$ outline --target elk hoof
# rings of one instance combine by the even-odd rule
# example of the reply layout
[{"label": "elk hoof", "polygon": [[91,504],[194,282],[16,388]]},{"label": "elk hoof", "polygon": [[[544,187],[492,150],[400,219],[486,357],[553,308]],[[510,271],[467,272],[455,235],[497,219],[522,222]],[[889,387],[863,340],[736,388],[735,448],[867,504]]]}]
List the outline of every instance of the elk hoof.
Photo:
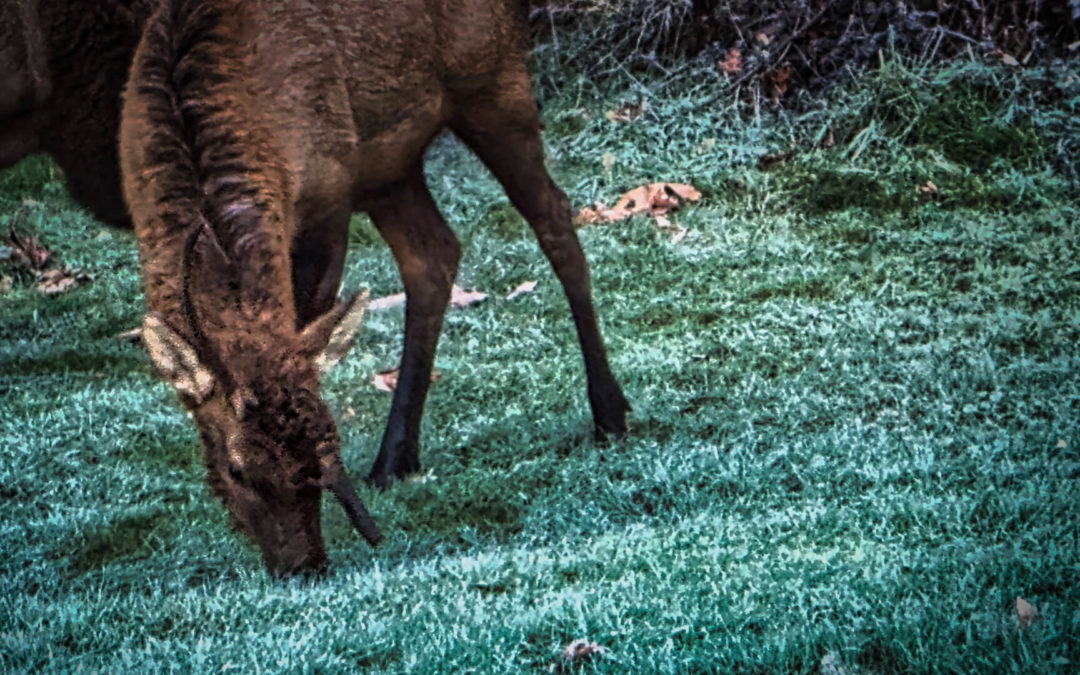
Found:
[{"label": "elk hoof", "polygon": [[601,395],[590,396],[590,401],[594,416],[595,430],[594,436],[596,440],[603,441],[610,437],[617,439],[625,438],[627,431],[626,415],[632,409],[617,385],[613,385],[609,391]]},{"label": "elk hoof", "polygon": [[614,408],[605,414],[601,415],[597,414],[594,418],[594,438],[598,441],[604,441],[610,438],[619,439],[623,439],[627,434],[627,430],[626,413],[630,411],[630,406],[623,401],[623,406]]},{"label": "elk hoof", "polygon": [[396,453],[381,453],[377,459],[366,479],[368,485],[380,489],[385,489],[391,486],[394,482],[405,478],[420,471],[420,463],[418,457],[418,452],[411,452],[399,447]]}]

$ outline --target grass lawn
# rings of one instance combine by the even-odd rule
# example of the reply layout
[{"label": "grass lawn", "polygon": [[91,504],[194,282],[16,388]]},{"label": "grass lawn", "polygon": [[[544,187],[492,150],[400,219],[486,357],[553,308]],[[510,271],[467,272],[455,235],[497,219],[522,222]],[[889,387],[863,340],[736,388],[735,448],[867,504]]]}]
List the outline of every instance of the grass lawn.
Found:
[{"label": "grass lawn", "polygon": [[[634,408],[630,438],[607,445],[593,442],[582,365],[565,300],[531,235],[481,165],[450,137],[438,140],[428,156],[429,185],[466,248],[458,284],[492,293],[485,303],[448,313],[425,420],[422,476],[383,492],[360,490],[388,539],[375,552],[358,539],[333,499],[323,509],[332,573],[321,582],[274,583],[205,487],[196,430],[140,349],[115,337],[141,320],[142,298],[132,240],[95,222],[70,201],[50,164],[33,158],[0,177],[0,227],[33,231],[68,264],[94,274],[94,282],[51,298],[39,293],[30,274],[0,260],[0,671],[469,672],[692,672],[1073,672],[1080,667],[1080,216],[1076,172],[1080,101],[1076,63],[1032,73],[962,63],[932,68],[888,60],[881,71],[785,111],[735,102],[725,84],[687,74],[598,86],[570,77],[543,96],[552,173],[578,208],[657,179],[693,183],[705,198],[673,216],[689,232],[679,241],[644,217],[581,228],[612,363]],[[360,478],[373,461],[391,399],[370,384],[374,372],[397,366],[403,311],[374,313],[353,352],[325,381],[326,396],[340,419],[345,464]],[[354,222],[345,288],[383,296],[401,290],[389,251],[359,215]],[[651,105],[641,119],[617,125],[604,112],[643,96]],[[589,659],[567,664],[558,655],[575,638],[607,648]],[[505,294],[530,279],[537,290],[510,301]],[[1035,617],[1018,615],[1017,597],[1035,607]]]}]

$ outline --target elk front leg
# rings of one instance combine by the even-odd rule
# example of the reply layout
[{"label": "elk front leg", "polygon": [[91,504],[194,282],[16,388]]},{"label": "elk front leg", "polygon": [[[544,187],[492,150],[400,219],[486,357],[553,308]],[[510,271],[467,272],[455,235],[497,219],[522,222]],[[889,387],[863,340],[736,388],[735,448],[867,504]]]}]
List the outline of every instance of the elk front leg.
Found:
[{"label": "elk front leg", "polygon": [[417,167],[403,184],[381,196],[368,210],[375,226],[392,249],[405,289],[406,299],[404,343],[397,386],[394,392],[388,421],[377,457],[367,479],[369,483],[382,487],[419,470],[419,435],[423,409],[429,386],[437,343],[461,254],[460,244],[441,216],[425,184],[421,168]]}]

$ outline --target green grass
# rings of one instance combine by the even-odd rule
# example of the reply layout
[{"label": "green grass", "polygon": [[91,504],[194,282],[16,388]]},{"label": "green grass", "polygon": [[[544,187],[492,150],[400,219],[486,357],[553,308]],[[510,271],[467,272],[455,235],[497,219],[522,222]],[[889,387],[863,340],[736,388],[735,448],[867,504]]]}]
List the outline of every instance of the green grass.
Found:
[{"label": "green grass", "polygon": [[[141,320],[137,258],[128,236],[103,229],[68,200],[47,163],[23,164],[0,182],[0,231],[16,217],[72,265],[95,273],[94,283],[56,298],[39,296],[30,277],[0,266],[13,283],[0,304],[0,671],[544,672],[570,640],[588,638],[608,648],[582,672],[823,672],[822,659],[839,660],[844,672],[1072,672],[1080,662],[1080,214],[1068,152],[1079,128],[1076,84],[1050,101],[1027,97],[1052,75],[894,65],[799,111],[754,111],[732,104],[718,85],[682,75],[600,91],[579,80],[545,95],[551,170],[579,207],[661,178],[695,183],[706,199],[675,217],[690,233],[678,244],[644,218],[581,230],[612,360],[634,408],[630,438],[610,445],[593,443],[580,357],[565,301],[532,237],[479,164],[452,139],[439,139],[429,157],[429,183],[466,248],[459,283],[494,294],[482,305],[448,314],[424,426],[423,476],[384,492],[361,491],[388,539],[374,552],[358,540],[335,503],[323,509],[333,573],[318,583],[274,583],[263,573],[256,550],[233,533],[204,485],[195,430],[140,350],[113,337]],[[403,312],[376,313],[354,351],[325,382],[326,396],[340,417],[346,465],[361,476],[374,458],[390,399],[369,385],[373,372],[396,365]],[[383,295],[401,290],[392,258],[363,217],[355,219],[345,287]],[[632,125],[612,125],[603,112],[647,90],[652,110]],[[906,113],[911,130],[896,127],[882,103],[908,93],[928,81]],[[1031,627],[1016,621],[1017,596],[1040,610]],[[529,278],[540,280],[536,292],[510,302],[500,298]],[[792,149],[791,157],[766,171],[757,167],[759,155]],[[993,97],[972,81],[990,76],[1009,80]],[[940,187],[936,198],[915,192],[927,179]]]}]

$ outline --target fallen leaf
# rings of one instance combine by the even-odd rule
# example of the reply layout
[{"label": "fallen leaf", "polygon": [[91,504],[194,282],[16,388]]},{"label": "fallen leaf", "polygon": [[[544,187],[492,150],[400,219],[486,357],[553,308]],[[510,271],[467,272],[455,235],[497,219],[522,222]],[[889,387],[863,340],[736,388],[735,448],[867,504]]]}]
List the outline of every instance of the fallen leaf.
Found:
[{"label": "fallen leaf", "polygon": [[20,235],[12,228],[9,233],[6,242],[10,248],[9,259],[22,266],[34,271],[40,271],[44,269],[52,257],[52,252],[39,241],[35,235],[29,235],[25,237]]},{"label": "fallen leaf", "polygon": [[533,292],[537,285],[537,281],[527,281],[522,283],[518,286],[506,296],[506,300],[512,300],[525,294]]},{"label": "fallen leaf", "polygon": [[389,309],[405,305],[406,297],[404,293],[398,293],[393,295],[383,297],[371,301],[368,306],[368,311],[377,311]]},{"label": "fallen leaf", "polygon": [[828,651],[822,658],[819,663],[819,672],[823,675],[845,675],[846,671],[838,654],[834,651]]},{"label": "fallen leaf", "polygon": [[356,412],[354,408],[350,406],[346,410],[341,417],[341,421],[345,421],[350,420],[356,417]]},{"label": "fallen leaf", "polygon": [[609,209],[600,203],[582,209],[574,218],[574,225],[581,226],[596,223],[608,223],[623,220],[636,213],[648,213],[654,216],[659,229],[674,230],[680,242],[685,235],[685,230],[679,226],[673,225],[666,215],[680,206],[682,202],[692,202],[701,200],[701,193],[691,185],[678,183],[654,183],[640,186],[626,193]]},{"label": "fallen leaf", "polygon": [[1018,67],[1020,64],[1018,60],[1010,54],[1004,53],[1001,57],[1001,61],[1006,65],[1014,67]]},{"label": "fallen leaf", "polygon": [[[454,307],[463,307],[478,303],[486,299],[489,295],[481,292],[465,291],[455,284],[451,291],[450,305]],[[403,307],[406,303],[406,296],[404,292],[376,299],[370,302],[368,306],[368,311],[377,311],[386,310],[398,307]]]},{"label": "fallen leaf", "polygon": [[589,660],[595,655],[602,655],[607,651],[605,647],[595,642],[584,640],[575,640],[565,647],[560,654],[558,661],[549,667],[549,672],[556,673],[569,672],[576,666]]},{"label": "fallen leaf", "polygon": [[636,103],[628,102],[623,103],[619,108],[607,111],[605,115],[608,120],[614,123],[626,123],[631,122],[637,119],[643,114],[649,110],[649,105],[647,101],[643,99]]},{"label": "fallen leaf", "polygon": [[767,47],[771,41],[771,37],[763,32],[758,32],[755,36],[755,38],[761,46]]},{"label": "fallen leaf", "polygon": [[93,239],[100,241],[111,239],[112,235],[108,230],[102,229]]},{"label": "fallen leaf", "polygon": [[573,219],[573,224],[578,227],[597,223],[611,222],[622,219],[601,203],[597,202],[591,207],[583,207]]},{"label": "fallen leaf", "polygon": [[611,210],[620,220],[636,213],[647,212],[654,215],[663,214],[679,206],[680,200],[689,201],[699,201],[702,194],[690,185],[672,183],[653,183],[638,187],[624,194],[615,204]]},{"label": "fallen leaf", "polygon": [[141,327],[135,327],[137,328],[130,329],[117,334],[116,338],[122,341],[134,343],[141,341],[142,337],[142,331]]},{"label": "fallen leaf", "polygon": [[1027,628],[1031,626],[1038,614],[1037,609],[1031,603],[1020,597],[1016,597],[1016,606],[1017,618],[1021,628]]},{"label": "fallen leaf", "polygon": [[1056,444],[1057,449],[1063,449],[1067,447],[1067,442],[1063,439],[1059,439]]},{"label": "fallen leaf", "polygon": [[13,290],[13,281],[12,277],[3,274],[0,278],[0,297],[9,293]]},{"label": "fallen leaf", "polygon": [[768,153],[759,157],[758,162],[759,169],[764,170],[768,170],[777,165],[788,160],[796,154],[792,149],[787,151]]},{"label": "fallen leaf", "polygon": [[929,196],[935,196],[939,194],[939,190],[934,182],[930,180],[927,180],[926,183],[918,187],[918,193]]},{"label": "fallen leaf", "polygon": [[482,292],[472,291],[465,291],[455,284],[452,288],[450,302],[450,306],[461,308],[481,302],[487,298],[488,294]]},{"label": "fallen leaf", "polygon": [[[375,388],[381,391],[388,392],[393,392],[396,388],[400,372],[399,367],[391,370],[382,371],[374,375],[372,383]],[[437,382],[441,377],[441,372],[433,370],[431,374],[431,383]]]},{"label": "fallen leaf", "polygon": [[718,64],[720,69],[726,74],[733,75],[740,73],[742,69],[741,51],[737,48],[733,48],[728,53],[725,59]]},{"label": "fallen leaf", "polygon": [[793,73],[793,67],[789,64],[784,64],[773,73],[772,78],[772,82],[775,93],[779,96],[783,96],[788,91],[790,84],[790,80]]},{"label": "fallen leaf", "polygon": [[37,288],[39,292],[49,296],[56,295],[66,292],[80,284],[92,281],[92,275],[67,267],[61,269],[51,269],[41,273],[38,277]]},{"label": "fallen leaf", "polygon": [[602,166],[604,174],[610,174],[611,170],[613,167],[615,161],[615,157],[613,153],[607,152],[602,155]]},{"label": "fallen leaf", "polygon": [[825,137],[821,140],[821,147],[826,149],[831,148],[835,146],[835,139],[832,127],[831,126],[827,129]]}]

